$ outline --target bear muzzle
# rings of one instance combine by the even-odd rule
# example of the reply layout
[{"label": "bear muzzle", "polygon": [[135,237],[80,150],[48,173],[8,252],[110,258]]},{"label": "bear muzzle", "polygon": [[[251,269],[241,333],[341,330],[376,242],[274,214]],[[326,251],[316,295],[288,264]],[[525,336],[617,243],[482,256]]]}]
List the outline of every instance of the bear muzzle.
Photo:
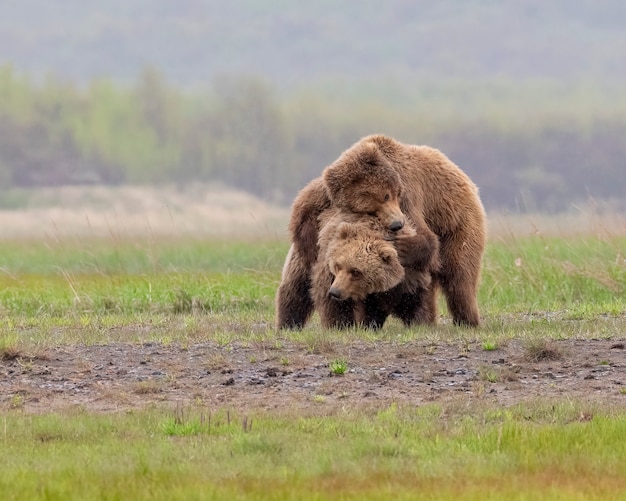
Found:
[{"label": "bear muzzle", "polygon": [[395,232],[399,231],[400,230],[404,227],[404,221],[402,220],[395,220],[390,223],[389,227],[388,227],[390,231]]},{"label": "bear muzzle", "polygon": [[328,293],[331,298],[335,300],[344,300],[342,292],[339,288],[335,287],[331,287]]},{"label": "bear muzzle", "polygon": [[329,297],[334,300],[339,301],[344,301],[348,300],[359,301],[365,300],[365,296],[355,291],[351,294],[346,294],[346,291],[336,286],[331,286],[328,292]]}]

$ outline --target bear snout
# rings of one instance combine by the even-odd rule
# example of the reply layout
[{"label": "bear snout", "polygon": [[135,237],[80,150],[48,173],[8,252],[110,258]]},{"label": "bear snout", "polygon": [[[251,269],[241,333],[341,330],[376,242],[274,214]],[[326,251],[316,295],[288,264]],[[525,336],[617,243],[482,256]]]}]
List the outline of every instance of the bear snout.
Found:
[{"label": "bear snout", "polygon": [[335,300],[342,300],[342,293],[340,289],[336,287],[331,287],[328,293],[331,298]]},{"label": "bear snout", "polygon": [[336,301],[343,301],[347,299],[344,295],[343,291],[338,287],[332,286],[328,291],[328,295]]},{"label": "bear snout", "polygon": [[393,232],[396,232],[402,229],[404,225],[404,222],[401,220],[394,220],[389,226],[389,230]]}]

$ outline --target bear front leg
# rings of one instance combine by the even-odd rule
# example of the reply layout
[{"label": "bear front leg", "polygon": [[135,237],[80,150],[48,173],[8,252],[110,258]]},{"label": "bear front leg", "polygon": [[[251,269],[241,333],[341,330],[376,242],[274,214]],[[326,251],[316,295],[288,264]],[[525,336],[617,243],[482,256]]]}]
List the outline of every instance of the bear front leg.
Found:
[{"label": "bear front leg", "polygon": [[382,328],[389,315],[391,309],[389,306],[394,299],[389,299],[389,294],[387,291],[382,293],[376,293],[368,295],[365,301],[365,315],[362,321],[362,326],[365,328],[374,329],[374,330]]},{"label": "bear front leg", "polygon": [[402,294],[394,306],[393,311],[394,315],[403,321],[406,326],[419,325],[436,325],[438,320],[437,295],[437,287],[436,280],[435,277],[428,288],[420,288],[413,292]]},{"label": "bear front leg", "polygon": [[355,303],[352,299],[342,300],[337,300],[328,296],[317,308],[319,314],[322,327],[329,329],[331,328],[342,329],[355,326]]},{"label": "bear front leg", "polygon": [[432,272],[439,270],[439,238],[429,228],[425,227],[417,231],[407,231],[403,230],[395,234],[390,237],[398,253],[398,257],[403,267]]},{"label": "bear front leg", "polygon": [[286,258],[282,274],[281,282],[278,289],[276,299],[276,325],[277,329],[299,329],[303,328],[313,312],[314,304],[310,292],[311,285],[310,272],[309,268],[304,265],[301,257],[292,245]]}]

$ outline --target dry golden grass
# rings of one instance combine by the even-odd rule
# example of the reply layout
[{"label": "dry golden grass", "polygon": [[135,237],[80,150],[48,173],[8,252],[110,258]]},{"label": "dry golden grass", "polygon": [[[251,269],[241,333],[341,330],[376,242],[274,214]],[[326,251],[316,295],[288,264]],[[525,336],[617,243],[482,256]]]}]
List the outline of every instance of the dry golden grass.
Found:
[{"label": "dry golden grass", "polygon": [[[43,188],[25,194],[26,208],[14,210],[0,210],[0,239],[41,238],[62,238],[68,236],[87,236],[123,238],[197,236],[287,238],[286,231],[290,208],[277,206],[259,199],[250,194],[216,185],[199,184],[182,187],[168,186],[160,187],[134,186],[113,187],[95,186],[79,186]],[[626,235],[626,216],[593,201],[585,206],[576,208],[569,213],[559,215],[490,213],[488,217],[490,239],[500,239],[537,235],[552,236],[569,236],[584,235],[600,237]]]},{"label": "dry golden grass", "polygon": [[50,237],[59,238],[70,236],[118,237],[201,236],[217,235],[221,236],[240,235],[271,237],[284,237],[290,208],[275,206],[246,193],[211,185],[195,185],[182,188],[172,187],[105,187],[101,186],[41,188],[29,194],[27,208],[0,211],[0,239],[12,239]]},{"label": "dry golden grass", "polygon": [[603,211],[598,211],[595,206],[591,205],[571,213],[555,215],[535,214],[507,214],[499,212],[495,212],[488,215],[490,239],[505,240],[510,237],[541,236],[571,237],[580,236],[593,236],[601,239],[613,236],[621,236],[626,235],[626,215],[621,213],[609,210]]}]

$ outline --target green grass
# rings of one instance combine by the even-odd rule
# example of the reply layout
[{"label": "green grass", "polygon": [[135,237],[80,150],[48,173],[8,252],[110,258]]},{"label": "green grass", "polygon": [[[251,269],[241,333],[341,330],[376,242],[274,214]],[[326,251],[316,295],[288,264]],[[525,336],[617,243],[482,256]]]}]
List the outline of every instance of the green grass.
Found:
[{"label": "green grass", "polygon": [[[49,243],[7,242],[0,249],[0,312],[17,315],[93,313],[218,312],[237,312],[253,310],[269,315],[273,313],[273,299],[288,245],[284,241],[239,242],[183,240],[139,241],[88,240]],[[486,252],[479,300],[485,316],[511,313],[542,314],[546,312],[558,312],[571,318],[592,318],[601,314],[620,315],[626,310],[626,265],[624,260],[625,238],[555,238],[533,237],[490,243]]]},{"label": "green grass", "polygon": [[329,364],[330,373],[334,375],[341,375],[345,374],[348,369],[348,365],[346,360],[342,359],[334,359]]},{"label": "green grass", "polygon": [[[165,239],[140,241],[88,240],[49,243],[7,242],[0,249],[0,346],[33,347],[75,342],[96,343],[116,341],[117,329],[132,326],[136,342],[151,340],[170,342],[217,339],[225,343],[250,336],[274,339],[274,298],[288,244],[282,241],[239,242],[183,240],[179,242]],[[483,277],[479,300],[484,320],[483,327],[477,331],[457,329],[448,324],[445,302],[441,300],[442,326],[407,329],[392,318],[381,331],[353,331],[338,333],[320,330],[316,317],[302,332],[287,334],[314,349],[319,346],[358,339],[384,339],[401,342],[417,339],[437,341],[454,339],[477,340],[496,347],[510,338],[533,338],[610,337],[620,334],[626,321],[626,266],[623,251],[626,247],[626,238],[562,238],[529,237],[490,242],[485,256]]]},{"label": "green grass", "polygon": [[568,311],[575,316],[588,314],[595,315],[602,313],[617,314],[625,312],[626,282],[626,264],[624,252],[626,248],[626,237],[604,238],[582,238],[531,237],[491,243],[485,256],[483,279],[480,297],[480,304],[489,311],[498,312],[506,311],[516,312]]},{"label": "green grass", "polygon": [[62,316],[72,313],[87,313],[91,314],[122,313],[126,314],[145,313],[231,312],[235,313],[250,310],[267,310],[271,308],[278,278],[266,272],[243,271],[239,273],[191,272],[175,272],[156,274],[89,274],[25,275],[0,277],[0,308],[6,312],[24,315],[42,315]]},{"label": "green grass", "polygon": [[[80,411],[34,415],[23,413],[19,394],[0,414],[0,499],[383,499],[626,499],[626,411],[622,408],[565,400],[529,402],[506,408],[468,403],[380,409],[318,409],[319,415],[296,415],[282,412],[239,414],[221,408],[149,409],[116,414],[92,414]],[[548,354],[553,339],[623,338],[626,327],[626,238],[547,238],[538,236],[490,242],[486,255],[479,301],[485,321],[481,329],[458,329],[445,320],[440,326],[405,329],[399,321],[390,321],[379,331],[355,329],[341,332],[321,330],[316,318],[301,332],[277,333],[273,330],[275,296],[287,242],[251,242],[146,240],[138,242],[105,240],[38,242],[4,242],[0,251],[0,360],[58,345],[155,342],[184,344],[211,340],[223,345],[259,342],[278,345],[286,337],[312,351],[333,352],[337,360],[354,341],[380,340],[400,344],[416,340],[428,343],[476,343],[485,350],[496,349],[512,339],[524,340],[528,357]],[[498,380],[498,373],[484,369],[484,381]]]},{"label": "green grass", "polygon": [[288,245],[283,242],[237,242],[188,240],[180,242],[169,240],[158,241],[120,242],[105,240],[86,240],[49,243],[17,242],[4,243],[0,251],[0,310],[10,314],[62,316],[75,313],[101,314],[110,313],[128,314],[170,312],[174,313],[203,312],[237,312],[249,310],[271,310],[280,268]]},{"label": "green grass", "polygon": [[5,499],[378,499],[385,497],[400,499],[444,499],[623,499],[626,494],[626,441],[626,414],[623,409],[596,409],[577,402],[536,402],[504,409],[479,407],[429,405],[401,408],[394,405],[378,411],[319,416],[275,415],[238,415],[232,412],[193,408],[171,411],[152,409],[121,414],[93,415],[78,412],[71,414],[23,415],[14,412],[2,415],[0,496]]},{"label": "green grass", "polygon": [[188,272],[240,272],[247,269],[259,271],[270,270],[280,270],[289,245],[285,242],[256,240],[232,242],[224,239],[201,240],[188,238],[181,239],[169,238],[141,239],[134,241],[127,238],[98,238],[79,237],[41,241],[3,241],[0,250],[1,270],[7,275],[44,275],[74,274],[89,275],[150,274]]}]

